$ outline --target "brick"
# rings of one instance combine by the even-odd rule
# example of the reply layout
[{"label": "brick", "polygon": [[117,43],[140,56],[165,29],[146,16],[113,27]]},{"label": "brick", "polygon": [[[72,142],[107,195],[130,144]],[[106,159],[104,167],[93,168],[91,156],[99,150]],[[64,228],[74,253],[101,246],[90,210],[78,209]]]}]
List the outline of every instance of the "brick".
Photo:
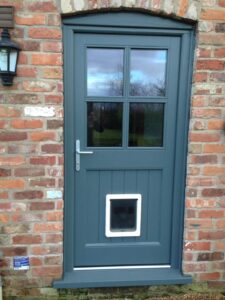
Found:
[{"label": "brick", "polygon": [[[215,246],[217,250],[220,250],[225,251],[225,241],[220,241],[218,242],[217,242]],[[224,225],[223,227],[225,227]]]},{"label": "brick", "polygon": [[0,203],[0,211],[10,211],[11,209],[11,203]]},{"label": "brick", "polygon": [[47,128],[50,129],[55,129],[62,128],[63,126],[63,120],[47,120]]},{"label": "brick", "polygon": [[201,48],[200,48],[196,51],[198,51],[197,54],[198,57],[201,58],[207,58],[211,57],[211,49]]},{"label": "brick", "polygon": [[217,204],[216,200],[208,199],[203,199],[199,198],[197,199],[188,199],[187,202],[187,207],[202,208],[212,208],[217,206]]},{"label": "brick", "polygon": [[215,45],[213,46],[219,45],[217,46],[225,45],[225,43],[224,34],[214,33],[210,34],[200,34],[199,37],[199,43],[202,45]]},{"label": "brick", "polygon": [[60,223],[40,223],[38,224],[34,224],[34,232],[58,232],[62,230],[62,224]]},{"label": "brick", "polygon": [[7,98],[9,102],[9,103],[14,104],[37,104],[41,102],[41,101],[37,94],[9,94]]},{"label": "brick", "polygon": [[191,132],[190,135],[190,141],[193,142],[218,142],[220,141],[220,137],[222,137],[218,134],[202,133],[197,133]]},{"label": "brick", "polygon": [[36,246],[38,245],[32,246],[31,251],[32,255],[52,255],[61,254],[62,252],[62,247],[58,245],[45,245],[47,244],[43,245],[43,244],[40,246]]},{"label": "brick", "polygon": [[10,219],[9,220],[9,215],[5,213],[0,213],[0,223],[8,223]]},{"label": "brick", "polygon": [[0,129],[4,129],[5,128],[7,124],[6,121],[0,120]]},{"label": "brick", "polygon": [[211,230],[212,226],[212,220],[210,219],[188,219],[186,222],[188,228],[201,228],[203,229],[210,228]]},{"label": "brick", "polygon": [[63,153],[63,145],[57,144],[44,144],[46,145],[42,145],[41,148],[42,152],[49,153]]},{"label": "brick", "polygon": [[31,157],[30,159],[30,163],[36,165],[54,165],[56,162],[56,157],[54,156],[38,156],[36,157]]},{"label": "brick", "polygon": [[190,161],[190,163],[195,164],[202,164],[217,163],[217,156],[215,155],[192,155]]},{"label": "brick", "polygon": [[32,202],[30,205],[30,210],[33,211],[33,210],[36,211],[49,210],[53,210],[55,205],[54,202]]},{"label": "brick", "polygon": [[14,180],[16,179],[3,179],[5,180],[0,180],[0,188],[7,189],[7,188],[10,189],[21,189],[25,187],[25,183],[24,180],[20,179]]},{"label": "brick", "polygon": [[196,66],[197,69],[200,70],[224,70],[225,64],[223,61],[217,60],[198,60]]},{"label": "brick", "polygon": [[53,243],[57,244],[63,241],[63,235],[59,233],[55,234],[46,234],[46,243],[51,243],[55,244]]},{"label": "brick", "polygon": [[35,41],[31,40],[22,40],[24,41],[20,42],[21,46],[21,48],[25,51],[40,51],[40,42]]},{"label": "brick", "polygon": [[22,77],[26,77],[35,78],[37,75],[37,69],[32,67],[24,67],[21,66],[17,68],[17,76]]},{"label": "brick", "polygon": [[59,221],[63,220],[63,212],[61,211],[55,211],[51,212],[48,212],[47,215],[47,221]]},{"label": "brick", "polygon": [[15,15],[15,23],[19,25],[42,25],[46,24],[46,17],[45,15],[37,14],[38,15],[33,14],[32,15],[26,16],[27,15],[21,16]]},{"label": "brick", "polygon": [[201,281],[214,280],[219,279],[220,277],[220,273],[218,272],[213,272],[211,273],[204,273],[197,275],[199,276],[199,280]]},{"label": "brick", "polygon": [[49,14],[48,17],[48,22],[47,20],[48,25],[53,26],[61,26],[61,19],[59,14]]},{"label": "brick", "polygon": [[224,58],[225,56],[225,48],[217,48],[219,49],[215,49],[214,52],[214,56],[217,57]]},{"label": "brick", "polygon": [[2,168],[0,168],[0,177],[6,177],[11,176],[11,170]]},{"label": "brick", "polygon": [[225,7],[225,0],[218,0],[218,5],[224,7]]},{"label": "brick", "polygon": [[208,129],[211,130],[224,130],[225,128],[225,121],[223,120],[212,120],[208,121]]},{"label": "brick", "polygon": [[221,109],[198,109],[200,108],[196,109],[196,108],[192,110],[192,116],[198,118],[205,118],[216,117],[220,117],[221,115]]},{"label": "brick", "polygon": [[41,235],[18,235],[13,237],[13,244],[40,244],[42,242],[42,238]]},{"label": "brick", "polygon": [[32,92],[50,92],[55,89],[55,87],[53,83],[51,83],[44,81],[37,80],[35,81],[23,81],[23,87],[25,91]]},{"label": "brick", "polygon": [[3,118],[10,118],[19,117],[21,114],[20,110],[10,107],[2,106],[0,106],[0,117]]},{"label": "brick", "polygon": [[25,132],[11,132],[7,131],[9,132],[4,132],[0,133],[0,141],[6,141],[4,142],[13,141],[19,141],[26,140],[27,138],[27,133]]},{"label": "brick", "polygon": [[25,203],[13,202],[12,209],[12,211],[17,212],[23,212],[27,211],[27,204]]},{"label": "brick", "polygon": [[50,67],[52,68],[45,68],[43,72],[43,78],[50,79],[62,79],[62,69],[60,68],[56,68]]},{"label": "brick", "polygon": [[33,268],[33,266],[37,267],[38,266],[42,266],[43,264],[43,262],[41,258],[39,257],[30,257],[30,264]]},{"label": "brick", "polygon": [[8,146],[8,153],[11,154],[23,153],[25,154],[36,153],[38,149],[38,145],[36,144],[12,144]]},{"label": "brick", "polygon": [[185,264],[184,267],[184,272],[194,273],[203,272],[207,270],[207,264],[205,263],[187,263],[189,264]]},{"label": "brick", "polygon": [[225,237],[225,232],[223,231],[199,231],[199,232],[198,236],[199,240],[217,240],[224,239]]},{"label": "brick", "polygon": [[34,132],[30,134],[30,139],[33,141],[43,141],[52,140],[54,141],[56,137],[55,136],[55,132],[50,132],[52,131],[46,132],[48,131],[43,131],[41,132]]},{"label": "brick", "polygon": [[[44,53],[46,54],[32,54],[32,64],[34,65],[38,65],[49,66],[47,65],[54,66],[58,66],[62,65],[62,55],[60,54],[48,54]],[[50,75],[53,74],[53,69],[52,71],[48,71],[51,70],[48,67],[47,71],[49,72]],[[62,76],[58,77],[52,77],[55,78],[62,78]],[[48,77],[43,77],[46,78],[51,78],[51,76]],[[61,70],[62,69],[57,70],[60,72]],[[46,74],[48,73],[43,73]]]},{"label": "brick", "polygon": [[27,9],[31,12],[42,12],[44,13],[51,12],[49,13],[58,12],[58,9],[55,3],[52,2],[54,1],[48,1],[42,2],[44,1],[40,1],[31,3],[33,2],[27,4]]},{"label": "brick", "polygon": [[55,41],[53,42],[45,42],[45,41],[41,44],[43,45],[42,48],[43,46],[43,51],[48,52],[62,52],[62,43],[60,42]]},{"label": "brick", "polygon": [[208,74],[206,73],[195,73],[194,77],[194,81],[197,82],[207,82],[208,78]]},{"label": "brick", "polygon": [[225,167],[215,166],[205,166],[203,169],[203,174],[209,176],[220,175],[224,175],[225,173]]},{"label": "brick", "polygon": [[216,223],[216,227],[219,228],[225,228],[225,220],[221,219],[222,220],[218,220]]},{"label": "brick", "polygon": [[[58,210],[62,210],[64,207],[64,201],[63,200],[60,200],[56,201],[56,209]],[[225,204],[224,202],[224,206],[225,208]]]},{"label": "brick", "polygon": [[27,53],[25,53],[21,51],[19,56],[18,59],[18,65],[24,65],[28,64],[28,57]]},{"label": "brick", "polygon": [[14,174],[16,176],[21,177],[25,177],[29,176],[27,177],[43,176],[45,175],[45,169],[43,168],[34,168],[31,167],[27,168],[19,168],[15,169]]},{"label": "brick", "polygon": [[221,20],[221,21],[225,20],[225,12],[222,10],[209,9],[205,10],[203,9],[201,13],[200,18],[203,20]]},{"label": "brick", "polygon": [[14,193],[14,198],[18,200],[19,198],[19,200],[24,199],[42,199],[44,195],[43,192],[44,191],[33,190],[29,191],[29,190],[25,191],[19,192]]},{"label": "brick", "polygon": [[180,5],[178,15],[183,17],[183,15],[184,17],[187,11],[188,5],[188,3],[190,1],[186,0],[181,0],[180,3]]},{"label": "brick", "polygon": [[61,39],[62,35],[61,30],[57,29],[42,28],[38,27],[40,28],[32,28],[28,29],[28,35],[30,38],[37,39]]},{"label": "brick", "polygon": [[4,226],[2,234],[3,233],[7,234],[24,233],[28,233],[30,230],[30,225],[28,224],[12,224]]},{"label": "brick", "polygon": [[8,199],[8,192],[7,192],[3,191],[5,192],[0,192],[0,197],[1,201],[3,199]]},{"label": "brick", "polygon": [[44,264],[47,265],[61,265],[62,263],[62,258],[63,257],[59,256],[53,255],[55,256],[48,256],[44,258]]},{"label": "brick", "polygon": [[42,213],[36,214],[38,213],[33,214],[35,213],[28,213],[27,211],[26,215],[24,212],[22,213],[17,212],[13,214],[12,213],[11,218],[13,223],[18,223],[29,222],[27,223],[35,222],[39,222],[43,220],[43,215]]},{"label": "brick", "polygon": [[[224,214],[223,210],[200,210],[198,214],[199,218],[221,218],[225,215]],[[207,193],[206,191],[206,195],[207,197]]]},{"label": "brick", "polygon": [[219,197],[225,195],[225,189],[215,188],[206,188],[202,190],[202,196],[207,197]]},{"label": "brick", "polygon": [[[205,153],[225,153],[225,145],[221,144],[223,145],[217,144],[208,144],[204,145],[204,149],[203,147]],[[225,169],[224,170],[225,172]]]},{"label": "brick", "polygon": [[211,247],[211,243],[209,242],[188,242],[187,244],[186,242],[185,249],[186,250],[190,250],[188,251],[192,250],[197,251],[195,250],[200,251],[198,250],[202,251],[201,250],[209,251]]},{"label": "brick", "polygon": [[199,121],[194,121],[193,125],[193,129],[196,130],[201,130],[205,129],[206,125],[205,127],[205,120],[197,120]]},{"label": "brick", "polygon": [[222,73],[217,72],[215,73],[211,73],[210,76],[210,81],[213,82],[211,81],[216,82],[225,82],[225,76],[224,72]]},{"label": "brick", "polygon": [[54,187],[55,185],[55,179],[53,178],[41,178],[34,180],[30,180],[30,186],[37,187]]},{"label": "brick", "polygon": [[188,178],[187,185],[188,186],[212,186],[213,184],[213,180],[210,178],[196,178],[190,177],[192,178]]},{"label": "brick", "polygon": [[41,276],[45,277],[49,276],[53,278],[59,278],[61,276],[62,268],[61,266],[46,266],[48,267],[43,266],[39,268],[37,267],[32,270],[32,276]]},{"label": "brick", "polygon": [[11,127],[15,128],[16,129],[31,129],[42,128],[43,126],[43,121],[41,120],[28,120],[16,119],[11,122]]},{"label": "brick", "polygon": [[25,247],[4,247],[3,246],[2,251],[4,255],[4,256],[8,257],[19,256],[23,256],[27,255],[27,248]]},{"label": "brick", "polygon": [[[217,32],[225,32],[225,23],[218,23],[217,25],[216,23],[215,30]],[[225,21],[225,18],[224,19]]]},{"label": "brick", "polygon": [[225,100],[224,98],[216,97],[217,98],[212,98],[209,100],[209,104],[215,106],[219,106],[224,107],[225,105]]}]

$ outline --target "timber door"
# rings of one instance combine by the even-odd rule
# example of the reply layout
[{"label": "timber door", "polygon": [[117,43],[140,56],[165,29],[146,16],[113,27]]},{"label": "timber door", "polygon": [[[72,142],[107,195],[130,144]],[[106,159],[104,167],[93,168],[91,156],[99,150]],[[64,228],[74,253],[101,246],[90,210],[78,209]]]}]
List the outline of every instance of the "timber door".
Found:
[{"label": "timber door", "polygon": [[[166,276],[164,283],[191,281],[169,271],[181,269],[181,257],[184,183],[185,179],[185,153],[187,137],[188,95],[187,83],[191,80],[189,75],[191,35],[192,26],[145,15],[125,12],[119,13],[93,15],[68,19],[64,28],[65,44],[65,158],[66,181],[65,192],[65,246],[64,267],[67,283],[58,284],[57,287],[94,286],[116,285],[118,273],[118,285],[146,284],[150,281],[144,279],[148,271],[140,271],[153,269],[153,281]],[[137,269],[139,273],[133,273],[132,284],[126,271],[117,270]],[[161,273],[161,269],[168,270],[165,274]],[[136,18],[135,29],[132,18]],[[93,275],[92,270],[98,272]]]},{"label": "timber door", "polygon": [[[133,35],[77,34],[75,38],[75,77],[79,82],[75,89],[75,130],[76,152],[75,193],[75,242],[74,261],[76,266],[109,266],[161,264],[170,264],[171,225],[174,169],[174,150],[176,135],[176,108],[179,61],[179,37],[153,37]],[[109,201],[108,214],[107,211],[107,201]],[[140,234],[134,234],[137,229]]]}]

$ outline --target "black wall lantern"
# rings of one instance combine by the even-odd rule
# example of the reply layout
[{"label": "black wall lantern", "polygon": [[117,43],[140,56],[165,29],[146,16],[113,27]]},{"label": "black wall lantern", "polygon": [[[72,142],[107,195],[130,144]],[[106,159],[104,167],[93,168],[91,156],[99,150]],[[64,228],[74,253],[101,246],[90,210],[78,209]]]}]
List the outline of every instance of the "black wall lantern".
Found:
[{"label": "black wall lantern", "polygon": [[11,41],[10,36],[8,29],[9,28],[4,28],[1,35],[0,48],[0,75],[2,78],[2,83],[4,86],[8,86],[12,85],[13,81],[13,78],[16,74],[17,65],[20,48],[15,42]]}]

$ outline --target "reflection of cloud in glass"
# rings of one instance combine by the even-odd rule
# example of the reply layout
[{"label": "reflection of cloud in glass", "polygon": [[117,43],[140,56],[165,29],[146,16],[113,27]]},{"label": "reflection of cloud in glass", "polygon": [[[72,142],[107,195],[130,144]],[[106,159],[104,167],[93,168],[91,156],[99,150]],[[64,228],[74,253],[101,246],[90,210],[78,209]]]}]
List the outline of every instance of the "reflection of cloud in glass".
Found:
[{"label": "reflection of cloud in glass", "polygon": [[131,87],[130,94],[134,96],[146,96],[165,95],[165,74],[166,64],[167,50],[131,50],[131,62],[130,81]]},{"label": "reflection of cloud in glass", "polygon": [[93,48],[87,50],[87,90],[88,96],[122,96],[123,74],[123,49],[107,49]]}]

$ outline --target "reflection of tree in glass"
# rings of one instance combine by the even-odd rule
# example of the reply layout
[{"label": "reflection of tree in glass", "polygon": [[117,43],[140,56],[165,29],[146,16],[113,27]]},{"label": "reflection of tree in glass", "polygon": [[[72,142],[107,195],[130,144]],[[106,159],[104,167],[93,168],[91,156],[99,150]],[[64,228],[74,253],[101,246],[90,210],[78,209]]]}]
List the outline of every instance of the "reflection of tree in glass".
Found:
[{"label": "reflection of tree in glass", "polygon": [[157,80],[157,83],[151,83],[153,82],[145,83],[141,82],[143,81],[132,80],[132,78],[131,77],[130,88],[130,95],[133,96],[164,96],[165,94],[165,84],[164,80]]},{"label": "reflection of tree in glass", "polygon": [[122,104],[118,103],[108,102],[110,103],[102,102],[88,102],[88,146],[120,146],[121,142],[122,114]]},{"label": "reflection of tree in glass", "polygon": [[109,96],[122,96],[123,94],[123,66],[122,64],[118,64],[117,67],[117,72],[115,72],[114,78],[110,80],[109,85]]},{"label": "reflection of tree in glass", "polygon": [[132,103],[130,106],[130,116],[129,139],[129,146],[162,146],[163,131],[164,107],[163,103]]}]

